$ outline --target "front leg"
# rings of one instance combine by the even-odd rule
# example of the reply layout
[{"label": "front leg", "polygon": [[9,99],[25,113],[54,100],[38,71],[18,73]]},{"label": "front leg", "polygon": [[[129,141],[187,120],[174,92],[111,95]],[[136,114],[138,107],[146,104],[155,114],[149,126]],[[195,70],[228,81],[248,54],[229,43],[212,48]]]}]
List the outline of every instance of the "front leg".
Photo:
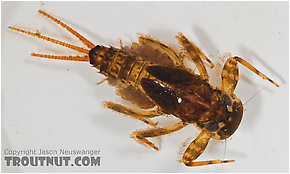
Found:
[{"label": "front leg", "polygon": [[222,91],[227,92],[225,93],[232,94],[234,91],[236,86],[239,79],[239,72],[237,62],[241,63],[242,64],[256,74],[264,79],[268,80],[270,82],[276,86],[279,87],[279,85],[262,73],[255,68],[243,59],[239,57],[235,56],[228,59],[225,64],[222,73]]},{"label": "front leg", "polygon": [[234,162],[234,160],[214,160],[204,161],[192,162],[196,159],[202,154],[206,147],[210,139],[210,137],[206,131],[201,131],[201,132],[198,136],[188,147],[184,153],[182,160],[183,163],[187,166],[199,166],[212,164],[216,164],[225,163]]},{"label": "front leg", "polygon": [[147,145],[153,148],[158,151],[160,149],[153,144],[155,143],[153,143],[146,138],[153,137],[157,137],[162,135],[169,134],[171,133],[179,130],[186,126],[188,124],[181,122],[178,123],[174,125],[162,128],[160,128],[145,130],[137,131],[132,133],[131,137],[137,140],[140,144]]}]

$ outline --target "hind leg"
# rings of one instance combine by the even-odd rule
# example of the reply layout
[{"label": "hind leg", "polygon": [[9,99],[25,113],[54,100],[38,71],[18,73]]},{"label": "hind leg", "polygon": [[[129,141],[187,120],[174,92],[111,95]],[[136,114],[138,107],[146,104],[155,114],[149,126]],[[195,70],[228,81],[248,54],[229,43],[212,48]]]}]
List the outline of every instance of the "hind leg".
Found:
[{"label": "hind leg", "polygon": [[142,44],[143,46],[147,46],[152,48],[153,49],[157,51],[162,55],[167,55],[174,64],[174,66],[178,67],[182,65],[183,65],[183,61],[182,57],[179,57],[172,48],[171,48],[157,40],[155,40],[151,38],[143,36],[140,36],[139,39],[139,44]]},{"label": "hind leg", "polygon": [[158,64],[158,65],[170,67],[174,67],[179,68],[177,67],[183,66],[183,59],[177,55],[173,49],[164,44],[157,40],[156,40],[144,35],[139,37],[139,42],[137,43],[133,42],[131,48],[130,52],[135,55],[143,57],[141,58],[154,64]]},{"label": "hind leg", "polygon": [[155,127],[158,124],[156,123],[151,121],[149,118],[152,118],[158,116],[163,115],[163,113],[157,110],[147,111],[142,110],[138,109],[131,109],[126,107],[122,105],[111,102],[104,102],[104,105],[108,108],[112,110],[123,114],[131,117],[132,118],[139,120],[151,126]]},{"label": "hind leg", "polygon": [[133,132],[132,136],[131,137],[136,139],[140,144],[147,145],[155,149],[155,150],[159,150],[159,148],[155,146],[156,145],[147,139],[148,138],[153,137],[157,137],[163,135],[169,134],[171,133],[179,130],[188,125],[182,122],[178,122],[180,123],[174,124],[174,125],[162,128],[158,128],[146,130],[144,130]]}]

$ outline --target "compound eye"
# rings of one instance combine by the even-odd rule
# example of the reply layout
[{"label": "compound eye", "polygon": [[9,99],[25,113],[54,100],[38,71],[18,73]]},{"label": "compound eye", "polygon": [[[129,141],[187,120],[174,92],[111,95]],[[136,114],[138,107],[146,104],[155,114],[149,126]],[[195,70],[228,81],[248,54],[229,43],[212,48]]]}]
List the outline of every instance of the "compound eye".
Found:
[{"label": "compound eye", "polygon": [[230,95],[224,93],[221,95],[222,103],[222,104],[228,106],[232,106],[233,105],[233,101]]},{"label": "compound eye", "polygon": [[216,121],[212,121],[208,123],[205,125],[205,128],[210,132],[214,132],[218,131],[220,127],[219,126],[217,122]]}]

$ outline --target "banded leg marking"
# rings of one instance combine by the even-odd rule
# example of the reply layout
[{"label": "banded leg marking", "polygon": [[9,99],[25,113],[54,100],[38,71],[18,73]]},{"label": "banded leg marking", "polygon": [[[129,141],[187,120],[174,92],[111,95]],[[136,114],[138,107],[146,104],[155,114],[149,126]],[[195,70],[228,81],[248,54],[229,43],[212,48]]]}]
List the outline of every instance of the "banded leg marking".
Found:
[{"label": "banded leg marking", "polygon": [[168,56],[174,63],[177,67],[181,66],[183,63],[183,59],[178,56],[171,48],[157,40],[151,39],[152,38],[141,37],[143,36],[139,37],[139,43],[140,43],[146,46],[152,47],[152,48],[157,50],[162,54],[167,54]]},{"label": "banded leg marking", "polygon": [[151,118],[162,115],[163,114],[157,111],[158,110],[149,111],[145,111],[133,109],[128,108],[122,105],[111,102],[104,102],[104,105],[108,108],[112,110],[123,114],[126,115],[130,116],[130,117],[141,121],[151,126],[155,127],[158,124],[156,123],[151,121],[149,118]]},{"label": "banded leg marking", "polygon": [[243,65],[259,76],[266,80],[267,80],[276,86],[279,87],[279,85],[262,73],[242,58],[236,56],[228,59],[225,64],[222,73],[222,91],[229,93],[227,94],[232,94],[234,91],[239,79],[239,72],[237,62],[241,63]]},{"label": "banded leg marking", "polygon": [[218,160],[200,161],[194,162],[195,158],[196,159],[202,154],[206,147],[210,139],[210,138],[207,132],[205,131],[201,131],[201,132],[198,136],[188,147],[185,152],[183,156],[182,161],[186,166],[199,166],[212,164],[216,164],[225,163],[234,162],[234,160]]},{"label": "banded leg marking", "polygon": [[179,41],[181,44],[189,54],[191,59],[194,63],[199,71],[202,78],[208,80],[209,77],[206,69],[203,62],[202,63],[202,59],[204,59],[210,63],[213,68],[214,66],[214,65],[200,50],[195,44],[191,42],[181,33],[180,32],[178,36],[175,37],[179,40]]},{"label": "banded leg marking", "polygon": [[178,122],[180,123],[174,124],[174,125],[162,128],[160,128],[145,130],[137,131],[132,133],[131,137],[137,140],[140,144],[147,145],[153,148],[158,151],[159,149],[159,148],[155,146],[156,145],[147,139],[147,138],[152,137],[157,137],[162,135],[169,134],[171,133],[179,130],[188,125],[182,122]]}]

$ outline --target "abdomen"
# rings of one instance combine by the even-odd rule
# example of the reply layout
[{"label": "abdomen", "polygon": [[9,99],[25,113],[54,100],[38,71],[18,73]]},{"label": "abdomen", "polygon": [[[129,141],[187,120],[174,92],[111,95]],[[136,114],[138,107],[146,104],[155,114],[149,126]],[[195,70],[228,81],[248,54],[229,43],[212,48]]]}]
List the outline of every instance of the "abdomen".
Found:
[{"label": "abdomen", "polygon": [[149,61],[145,61],[140,57],[133,56],[126,53],[118,49],[111,47],[110,48],[101,46],[97,46],[91,50],[89,55],[90,57],[90,63],[95,67],[101,71],[99,72],[110,78],[114,78],[119,80],[124,83],[133,87],[138,90],[144,92],[143,87],[142,89],[141,82],[142,78],[155,78],[148,73],[146,69],[149,65],[153,65]]}]

